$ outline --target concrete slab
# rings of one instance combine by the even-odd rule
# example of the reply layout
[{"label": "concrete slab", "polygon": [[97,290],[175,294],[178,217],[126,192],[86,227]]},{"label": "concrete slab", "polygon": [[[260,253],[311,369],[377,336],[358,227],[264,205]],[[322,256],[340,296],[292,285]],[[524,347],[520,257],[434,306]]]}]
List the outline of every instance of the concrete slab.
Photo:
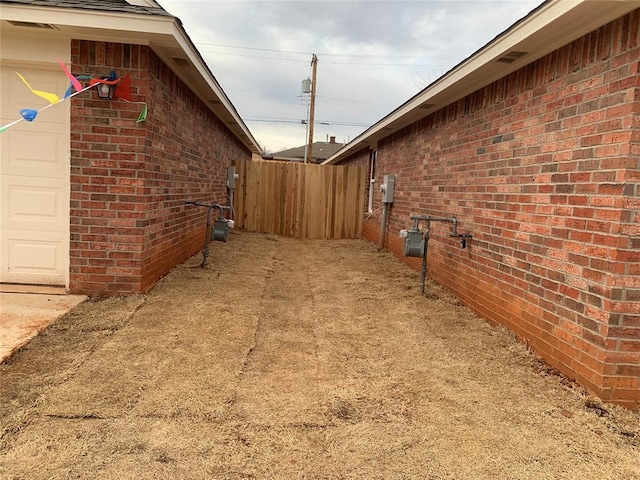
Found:
[{"label": "concrete slab", "polygon": [[0,292],[5,293],[30,293],[39,294],[62,295],[67,295],[68,293],[65,287],[55,286],[26,285],[18,284],[6,284],[2,283],[4,284],[0,284]]},{"label": "concrete slab", "polygon": [[[53,293],[10,293],[5,290],[17,290],[4,287],[0,293],[0,362],[11,356],[13,352],[27,343],[41,331],[62,315],[83,301],[87,300],[87,296],[62,294],[58,289]],[[30,289],[42,291],[43,290],[42,289]]]}]

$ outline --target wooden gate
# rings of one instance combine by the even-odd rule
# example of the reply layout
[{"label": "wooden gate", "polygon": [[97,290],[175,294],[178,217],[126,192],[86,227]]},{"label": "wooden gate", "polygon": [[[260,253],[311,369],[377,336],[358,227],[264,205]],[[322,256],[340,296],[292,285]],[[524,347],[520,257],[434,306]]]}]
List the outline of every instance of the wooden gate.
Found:
[{"label": "wooden gate", "polygon": [[363,220],[365,181],[363,168],[359,166],[324,166],[312,164],[268,161],[235,161],[236,171],[239,176],[234,193],[234,218],[237,228],[304,239],[357,238],[361,236]]}]

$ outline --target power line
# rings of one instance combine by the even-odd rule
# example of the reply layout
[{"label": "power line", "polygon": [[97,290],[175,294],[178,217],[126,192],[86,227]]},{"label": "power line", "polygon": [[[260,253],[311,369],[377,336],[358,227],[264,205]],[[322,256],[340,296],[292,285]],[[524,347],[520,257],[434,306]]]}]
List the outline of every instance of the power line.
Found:
[{"label": "power line", "polygon": [[264,51],[267,52],[282,53],[302,55],[311,55],[313,52],[307,52],[293,51],[274,49],[239,46],[202,42],[193,42],[197,45],[202,45],[218,47],[231,48],[246,50]]},{"label": "power line", "polygon": [[319,98],[328,99],[345,102],[354,103],[385,106],[397,106],[397,104],[388,103],[370,102],[360,101],[356,100],[344,99],[333,97],[318,95],[316,96]]},{"label": "power line", "polygon": [[[269,123],[281,123],[300,124],[304,124],[305,120],[301,120],[288,118],[267,117],[257,116],[248,116],[243,118],[244,121],[249,122],[251,121]],[[320,120],[313,122],[316,124],[325,125],[346,126],[369,127],[371,124],[352,122],[334,121],[326,120]]]},{"label": "power line", "polygon": [[[382,63],[360,62],[345,62],[323,61],[323,65],[339,65],[362,66],[387,66],[410,67],[435,67],[446,68],[451,65],[445,64],[428,64],[406,63]],[[299,63],[309,63],[305,60],[291,59],[279,57],[274,57],[255,55],[250,55],[220,52],[202,52],[214,55],[224,55],[228,56],[250,58],[274,61],[281,61]],[[420,57],[411,57],[415,59]]]},{"label": "power line", "polygon": [[[396,55],[380,54],[358,53],[332,53],[324,52],[315,55],[326,57],[368,58],[380,58],[403,59],[407,60],[414,59],[424,59],[426,55]],[[290,55],[312,55],[312,52],[306,52],[291,50],[284,50],[272,48],[246,47],[238,45],[227,45],[219,43],[195,42],[198,45],[203,45],[212,47],[233,48],[241,50],[251,50],[259,52],[284,53]],[[212,52],[221,55],[227,55],[240,57],[261,58],[272,60],[283,60],[297,62],[306,62],[307,60],[300,60],[286,59],[279,57],[267,57],[263,56],[243,55],[238,53]],[[385,65],[387,64],[367,63],[341,62],[332,62],[324,61],[321,63],[330,63],[340,65]],[[432,60],[458,60],[458,57],[426,57]],[[424,65],[414,65],[417,66],[426,66]]]},{"label": "power line", "polygon": [[274,119],[260,118],[255,118],[245,117],[243,120],[247,122],[251,122],[272,123],[281,123],[298,124],[302,124],[303,121],[299,120]]},{"label": "power line", "polygon": [[275,60],[291,62],[302,63],[308,63],[308,60],[303,60],[289,59],[278,57],[273,57],[254,55],[249,55],[239,54],[220,52],[205,52],[207,53],[217,55],[224,55],[238,57],[251,58],[269,60]]},{"label": "power line", "polygon": [[[294,101],[293,97],[282,97],[262,95],[251,95],[243,93],[237,93],[233,90],[228,90],[227,92],[231,98],[253,98],[270,101],[278,101],[279,103],[300,104],[300,99],[299,95]],[[389,103],[371,102],[340,98],[321,95],[317,95],[317,98],[332,100],[343,102],[369,105],[390,106],[396,107],[397,103]],[[421,78],[425,82],[427,81]]]}]

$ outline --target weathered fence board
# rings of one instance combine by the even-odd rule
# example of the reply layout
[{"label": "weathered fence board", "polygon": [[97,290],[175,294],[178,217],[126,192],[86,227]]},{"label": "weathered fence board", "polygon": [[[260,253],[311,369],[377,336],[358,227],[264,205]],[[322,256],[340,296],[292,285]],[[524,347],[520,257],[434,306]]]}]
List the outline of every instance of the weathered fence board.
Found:
[{"label": "weathered fence board", "polygon": [[324,238],[356,238],[361,235],[365,185],[364,170],[358,166],[323,166],[311,164],[264,161],[237,161],[235,165],[239,178],[235,185],[234,200],[234,219],[237,227],[251,231],[255,231],[299,238],[319,239]]}]

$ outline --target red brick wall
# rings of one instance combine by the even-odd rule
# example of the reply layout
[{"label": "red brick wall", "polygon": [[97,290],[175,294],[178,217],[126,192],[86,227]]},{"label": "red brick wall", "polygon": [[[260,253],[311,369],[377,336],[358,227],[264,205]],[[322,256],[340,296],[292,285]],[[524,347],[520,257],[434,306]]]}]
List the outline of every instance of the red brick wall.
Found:
[{"label": "red brick wall", "polygon": [[146,291],[173,267],[199,251],[204,243],[206,209],[184,206],[186,200],[226,203],[226,168],[234,159],[250,159],[250,152],[148,47],[73,40],[72,45],[72,70],[77,74],[107,75],[112,68],[120,78],[130,74],[133,101],[145,101],[148,105],[147,122],[135,123],[142,105],[117,101],[98,100],[93,91],[73,97],[71,107],[71,235],[70,290],[95,295],[110,295]]},{"label": "red brick wall", "polygon": [[[384,174],[396,174],[395,202],[390,210],[388,248],[400,257],[403,243],[396,237],[399,230],[410,226],[409,214],[418,213],[459,218],[459,231],[473,233],[468,249],[461,250],[458,242],[448,237],[449,225],[433,223],[429,245],[429,275],[457,294],[467,305],[492,322],[506,325],[549,363],[603,398],[634,408],[640,408],[640,218],[638,213],[640,173],[640,9],[378,142],[377,183]],[[374,241],[378,241],[380,214],[365,223],[364,233]]]}]

